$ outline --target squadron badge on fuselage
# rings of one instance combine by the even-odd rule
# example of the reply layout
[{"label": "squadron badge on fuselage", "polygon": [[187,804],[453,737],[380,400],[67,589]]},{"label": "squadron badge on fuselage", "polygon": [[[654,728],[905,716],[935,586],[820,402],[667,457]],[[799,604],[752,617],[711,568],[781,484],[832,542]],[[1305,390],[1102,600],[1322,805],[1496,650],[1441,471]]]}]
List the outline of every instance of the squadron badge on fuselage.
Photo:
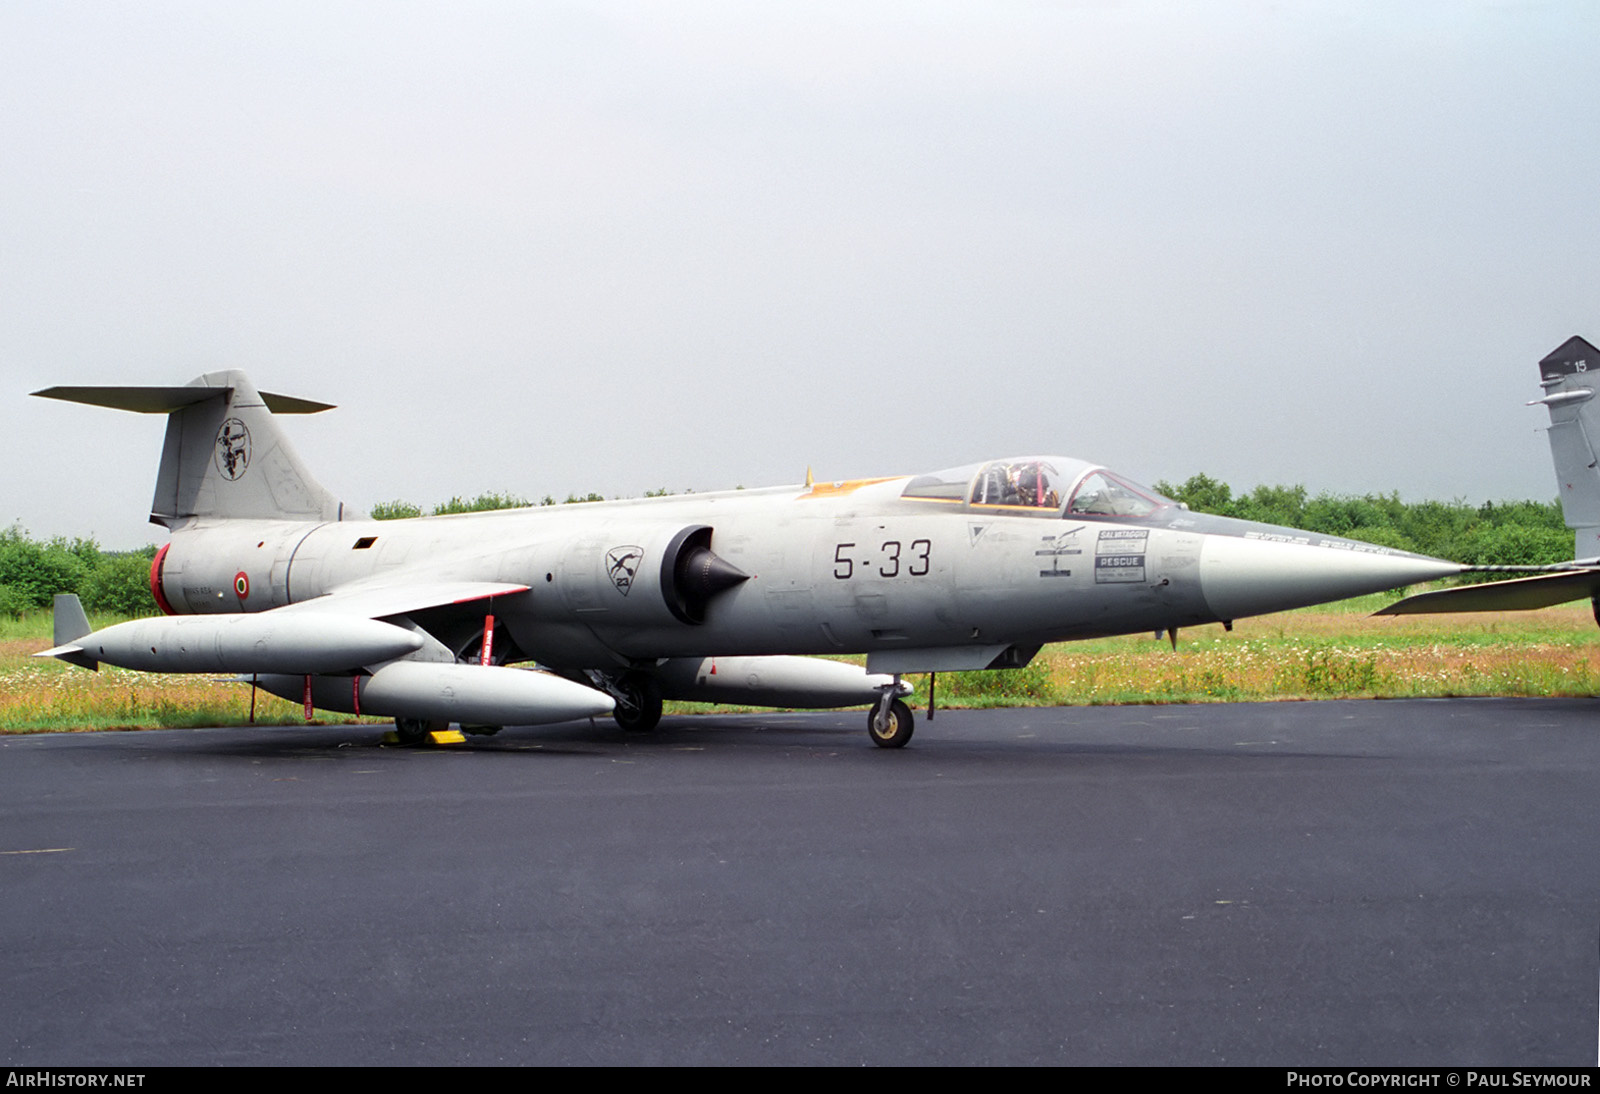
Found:
[{"label": "squadron badge on fuselage", "polygon": [[627,596],[630,591],[639,565],[642,560],[643,552],[642,548],[637,546],[618,546],[607,552],[607,568],[608,574],[614,585],[623,596]]}]

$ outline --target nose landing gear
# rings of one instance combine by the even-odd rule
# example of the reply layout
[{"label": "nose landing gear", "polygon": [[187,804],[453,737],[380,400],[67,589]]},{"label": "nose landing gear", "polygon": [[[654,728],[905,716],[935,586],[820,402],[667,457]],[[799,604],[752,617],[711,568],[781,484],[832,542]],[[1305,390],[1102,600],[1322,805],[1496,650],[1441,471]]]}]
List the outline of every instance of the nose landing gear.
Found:
[{"label": "nose landing gear", "polygon": [[914,719],[909,707],[897,697],[900,691],[900,676],[896,674],[892,685],[884,687],[876,704],[869,714],[868,721],[869,734],[874,744],[881,748],[902,748],[911,740],[914,732]]}]

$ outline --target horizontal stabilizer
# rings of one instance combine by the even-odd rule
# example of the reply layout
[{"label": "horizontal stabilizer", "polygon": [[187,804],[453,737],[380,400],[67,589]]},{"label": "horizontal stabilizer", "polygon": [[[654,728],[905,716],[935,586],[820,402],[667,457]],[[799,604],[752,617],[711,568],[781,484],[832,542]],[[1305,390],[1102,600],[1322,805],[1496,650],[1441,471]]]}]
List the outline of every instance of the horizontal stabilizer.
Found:
[{"label": "horizontal stabilizer", "polygon": [[1525,578],[1438,590],[1407,597],[1373,614],[1381,615],[1533,610],[1595,596],[1600,589],[1600,569],[1543,574]]},{"label": "horizontal stabilizer", "polygon": [[342,503],[317,482],[299,459],[275,419],[275,414],[305,414],[331,409],[331,404],[257,391],[242,371],[230,370],[203,375],[185,386],[55,386],[32,393],[36,396],[146,414],[166,414],[167,427],[150,514],[151,522],[175,529],[195,518],[334,521],[346,519]]},{"label": "horizontal stabilizer", "polygon": [[[34,396],[143,413],[171,413],[226,394],[231,388],[187,385],[178,387],[136,386],[57,386],[33,392]],[[308,414],[333,409],[334,405],[275,393],[259,392],[259,396],[268,409],[276,414]]]},{"label": "horizontal stabilizer", "polygon": [[98,672],[99,661],[89,655],[81,644],[75,643],[57,645],[50,649],[33,654],[32,656],[53,658]]}]

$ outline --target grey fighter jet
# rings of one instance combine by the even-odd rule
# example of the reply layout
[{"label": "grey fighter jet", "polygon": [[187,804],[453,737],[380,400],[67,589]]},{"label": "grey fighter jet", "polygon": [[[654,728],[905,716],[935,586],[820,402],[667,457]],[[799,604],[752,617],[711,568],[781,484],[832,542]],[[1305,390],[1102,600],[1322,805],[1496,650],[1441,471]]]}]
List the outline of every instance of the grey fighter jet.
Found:
[{"label": "grey fighter jet", "polygon": [[1541,395],[1526,405],[1544,405],[1550,417],[1548,436],[1565,523],[1575,532],[1574,562],[1562,566],[1480,567],[1478,572],[1525,572],[1531,576],[1423,593],[1398,601],[1375,614],[1385,615],[1531,610],[1590,597],[1596,620],[1600,624],[1600,466],[1600,404],[1593,399],[1600,382],[1600,350],[1575,334],[1539,362]]},{"label": "grey fighter jet", "polygon": [[[356,517],[308,473],[279,428],[279,415],[329,410],[321,403],[258,392],[240,371],[210,373],[183,387],[53,387],[37,395],[170,417],[150,519],[172,533],[152,563],[151,588],[165,615],[92,631],[74,597],[58,603],[54,657],[93,669],[101,662],[145,671],[235,673],[312,709],[392,715],[403,738],[417,739],[442,722],[484,728],[554,722],[612,712],[625,728],[653,727],[665,698],[800,708],[870,705],[870,739],[885,748],[904,746],[914,731],[903,674],[1022,667],[1048,642],[1188,627],[1305,606],[1459,573],[1457,564],[1336,537],[1194,513],[1107,468],[1067,456],[1021,456],[917,475],[380,522]],[[866,669],[810,656],[864,653]]]}]

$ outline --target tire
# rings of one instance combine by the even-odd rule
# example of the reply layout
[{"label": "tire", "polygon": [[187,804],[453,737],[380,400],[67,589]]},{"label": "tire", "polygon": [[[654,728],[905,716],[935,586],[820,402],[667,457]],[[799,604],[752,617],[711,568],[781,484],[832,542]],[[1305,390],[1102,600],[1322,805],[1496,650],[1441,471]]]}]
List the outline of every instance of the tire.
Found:
[{"label": "tire", "polygon": [[429,723],[423,719],[395,718],[395,732],[400,743],[408,745],[417,745],[422,743],[426,740],[430,730]]},{"label": "tire", "polygon": [[619,727],[628,732],[647,732],[656,728],[662,716],[663,700],[659,683],[653,676],[638,672],[629,672],[617,682],[615,696],[617,700],[613,716]]},{"label": "tire", "polygon": [[448,722],[433,721],[398,717],[395,720],[395,732],[400,743],[408,745],[417,745],[425,743],[432,732],[448,729]]},{"label": "tire", "polygon": [[889,706],[889,719],[887,727],[881,732],[875,725],[876,707],[868,712],[868,726],[869,734],[874,744],[881,748],[895,749],[904,747],[912,738],[914,731],[914,721],[912,713],[903,701],[895,698]]}]

